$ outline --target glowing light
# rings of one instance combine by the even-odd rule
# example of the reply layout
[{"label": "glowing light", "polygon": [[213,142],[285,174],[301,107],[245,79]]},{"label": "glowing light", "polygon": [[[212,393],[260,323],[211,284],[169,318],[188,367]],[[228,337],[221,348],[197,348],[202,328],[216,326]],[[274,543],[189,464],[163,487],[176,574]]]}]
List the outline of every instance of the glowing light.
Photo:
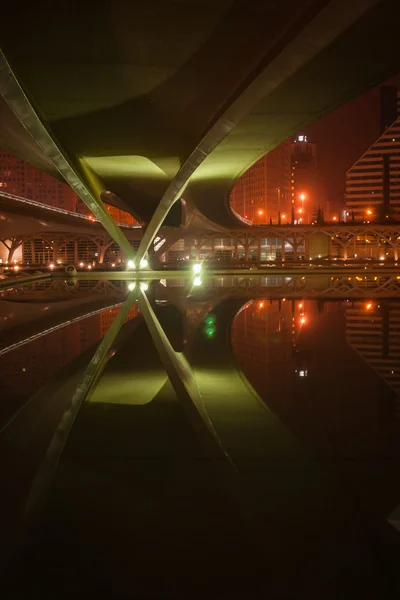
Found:
[{"label": "glowing light", "polygon": [[147,291],[148,289],[148,284],[145,282],[141,282],[140,285],[140,289],[143,291]]},{"label": "glowing light", "polygon": [[135,288],[136,286],[136,282],[130,282],[128,285],[128,290],[132,292]]},{"label": "glowing light", "polygon": [[302,377],[306,377],[308,374],[307,370],[300,370],[299,372],[299,376]]},{"label": "glowing light", "polygon": [[303,202],[304,201],[306,197],[304,193],[303,193],[301,195],[300,193],[300,198]]},{"label": "glowing light", "polygon": [[194,277],[193,281],[193,285],[197,287],[201,285],[202,285],[202,281],[200,276],[195,276],[197,277]]},{"label": "glowing light", "polygon": [[17,265],[16,265],[13,267],[15,271],[18,271],[19,270],[19,266]]},{"label": "glowing light", "polygon": [[90,265],[88,265],[87,269],[90,270],[92,269],[92,266]]},{"label": "glowing light", "polygon": [[84,265],[84,263],[82,262],[78,264],[80,265],[78,266],[83,267]]},{"label": "glowing light", "polygon": [[365,305],[365,309],[367,310],[371,310],[373,308],[373,304],[372,303],[368,303]]},{"label": "glowing light", "polygon": [[300,322],[301,324],[305,324],[306,322],[306,318],[303,316],[300,320]]},{"label": "glowing light", "polygon": [[282,214],[281,217],[282,219],[286,219],[286,214]]},{"label": "glowing light", "polygon": [[384,256],[380,256],[379,259],[380,261],[384,261],[385,259],[385,257]]},{"label": "glowing light", "polygon": [[264,302],[259,302],[259,308],[263,308],[264,306]]},{"label": "glowing light", "polygon": [[200,274],[202,267],[200,263],[197,263],[193,265],[192,269],[194,274],[196,275]]},{"label": "glowing light", "polygon": [[298,210],[299,213],[302,213],[303,211],[302,207],[301,209],[300,207]]},{"label": "glowing light", "polygon": [[52,262],[49,266],[50,269],[54,269],[54,265]]},{"label": "glowing light", "polygon": [[115,263],[113,263],[112,262],[111,267],[115,267]]},{"label": "glowing light", "polygon": [[373,214],[371,209],[368,209],[367,212],[368,215],[372,215]]},{"label": "glowing light", "polygon": [[333,218],[333,221],[337,221],[337,217],[335,215]]},{"label": "glowing light", "polygon": [[128,268],[133,269],[135,268],[135,264],[133,260],[128,260],[128,263],[127,264]]},{"label": "glowing light", "polygon": [[265,212],[261,209],[259,211],[258,209],[258,214],[261,215]]},{"label": "glowing light", "polygon": [[303,303],[300,303],[299,306],[300,309],[303,308]]},{"label": "glowing light", "polygon": [[141,260],[139,264],[140,268],[143,269],[147,267],[148,267],[148,260],[144,258],[144,259]]}]

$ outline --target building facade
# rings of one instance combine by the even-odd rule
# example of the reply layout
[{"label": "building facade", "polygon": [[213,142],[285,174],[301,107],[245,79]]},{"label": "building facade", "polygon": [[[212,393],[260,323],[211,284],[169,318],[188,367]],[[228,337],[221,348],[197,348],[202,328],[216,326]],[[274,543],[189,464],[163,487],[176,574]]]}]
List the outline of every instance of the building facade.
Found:
[{"label": "building facade", "polygon": [[[346,209],[353,220],[366,223],[377,221],[400,221],[400,93],[396,90],[396,102],[389,102],[390,94],[387,88],[383,88],[381,95],[381,130],[384,129],[380,136],[346,173],[346,191],[345,195]],[[390,118],[390,113],[394,119],[388,128],[386,124]]]},{"label": "building facade", "polygon": [[231,191],[230,202],[232,209],[239,215],[255,224],[269,223],[271,219],[274,223],[278,223],[279,213],[282,221],[288,222],[290,214],[290,201],[289,197],[290,179],[290,141],[286,140],[279,146],[256,162],[236,183]]},{"label": "building facade", "polygon": [[321,204],[319,196],[317,166],[317,149],[315,143],[309,142],[306,135],[298,135],[291,145],[291,209],[292,213],[291,218],[293,222],[306,224],[311,222],[315,211]]},{"label": "building facade", "polygon": [[65,183],[54,178],[10,153],[7,150],[0,148],[0,190],[11,194],[49,205],[67,210],[72,212],[76,212],[78,197],[71,187]]}]

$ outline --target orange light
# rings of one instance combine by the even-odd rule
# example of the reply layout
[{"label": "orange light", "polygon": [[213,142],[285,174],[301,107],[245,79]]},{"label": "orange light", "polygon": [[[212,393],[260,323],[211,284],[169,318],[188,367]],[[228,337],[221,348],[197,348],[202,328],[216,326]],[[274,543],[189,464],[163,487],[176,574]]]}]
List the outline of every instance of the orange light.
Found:
[{"label": "orange light", "polygon": [[263,308],[264,306],[264,302],[259,302],[259,308]]},{"label": "orange light", "polygon": [[299,213],[302,213],[303,211],[302,207],[301,209],[300,207],[298,210]]},{"label": "orange light", "polygon": [[333,221],[337,221],[337,217],[335,215],[333,218]]},{"label": "orange light", "polygon": [[300,303],[299,306],[300,309],[303,308],[303,303]]},{"label": "orange light", "polygon": [[258,214],[261,215],[265,212],[261,209],[259,211],[258,209]]},{"label": "orange light", "polygon": [[367,212],[368,215],[372,215],[372,210],[368,209]]},{"label": "orange light", "polygon": [[373,308],[373,304],[372,303],[368,303],[365,305],[365,309],[367,310],[371,310]]},{"label": "orange light", "polygon": [[303,202],[304,201],[306,197],[304,193],[303,193],[301,195],[300,193],[300,198]]},{"label": "orange light", "polygon": [[282,219],[286,219],[286,214],[282,214],[281,217]]},{"label": "orange light", "polygon": [[304,317],[303,316],[300,320],[301,325],[302,324],[305,324],[306,322],[306,318]]}]

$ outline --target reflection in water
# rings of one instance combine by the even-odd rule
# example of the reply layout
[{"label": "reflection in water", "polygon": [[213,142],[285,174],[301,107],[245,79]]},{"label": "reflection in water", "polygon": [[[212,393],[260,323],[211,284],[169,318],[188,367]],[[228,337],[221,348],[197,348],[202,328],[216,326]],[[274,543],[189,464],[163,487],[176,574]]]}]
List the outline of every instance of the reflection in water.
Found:
[{"label": "reflection in water", "polygon": [[307,442],[327,452],[329,435],[331,445],[358,453],[366,449],[367,439],[373,449],[378,452],[385,448],[400,451],[400,442],[395,437],[400,431],[400,422],[395,420],[399,413],[400,332],[398,323],[400,303],[383,299],[378,301],[330,301],[322,303],[315,300],[264,300],[251,301],[238,313],[232,324],[231,337],[237,364],[249,381],[275,413]]},{"label": "reflection in water", "polygon": [[[23,567],[34,572],[44,563],[73,590],[84,579],[100,588],[98,573],[121,585],[122,596],[138,585],[137,573],[144,573],[142,591],[147,593],[154,582],[148,571],[161,575],[171,591],[182,571],[194,582],[200,569],[224,580],[219,596],[225,597],[227,581],[237,587],[232,573],[243,573],[243,596],[265,584],[273,597],[291,598],[366,597],[372,587],[376,598],[393,598],[395,565],[399,554],[396,533],[387,523],[387,516],[399,502],[400,420],[396,418],[398,407],[398,372],[400,368],[400,302],[372,294],[369,300],[348,299],[332,278],[247,278],[209,280],[205,277],[201,286],[193,286],[191,280],[151,282],[145,292],[136,285],[137,294],[146,293],[163,331],[149,330],[156,323],[149,309],[147,317],[122,330],[89,401],[83,403],[64,449],[32,551],[28,550]],[[117,308],[70,325],[1,358],[3,381],[13,397],[29,395],[103,336],[116,316]],[[200,394],[201,407],[238,473],[239,493],[234,503],[213,462],[195,438],[194,429],[178,400],[180,382],[190,382],[189,370]],[[70,549],[79,542],[85,560],[70,562]],[[169,367],[158,342],[163,338],[171,361]],[[342,296],[326,300],[326,289]],[[181,351],[188,359],[188,368],[182,368]],[[137,316],[137,305],[127,317]],[[333,584],[338,595],[328,595]],[[137,570],[132,572],[132,557]]]},{"label": "reflection in water", "polygon": [[[76,358],[102,339],[114,320],[121,307],[115,307],[81,320],[49,333],[6,354],[0,356],[1,390],[1,403],[0,414],[3,418],[16,410],[22,402],[31,396],[48,382],[58,372]],[[130,310],[127,321],[138,315],[138,307],[136,303]]]}]

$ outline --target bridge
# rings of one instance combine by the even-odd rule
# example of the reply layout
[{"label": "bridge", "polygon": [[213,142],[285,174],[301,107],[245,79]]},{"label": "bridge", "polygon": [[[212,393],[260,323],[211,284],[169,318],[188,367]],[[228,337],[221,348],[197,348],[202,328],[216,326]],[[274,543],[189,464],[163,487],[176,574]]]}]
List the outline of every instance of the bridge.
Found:
[{"label": "bridge", "polygon": [[[133,251],[104,208],[105,197],[148,223],[137,258],[143,257],[167,216],[175,226],[182,222],[180,211],[170,210],[182,197],[183,220],[193,205],[212,222],[227,227],[241,227],[228,205],[228,193],[235,180],[255,161],[301,127],[399,71],[395,18],[396,0],[361,0],[350,5],[342,0],[286,0],[272,9],[259,3],[216,2],[211,12],[207,3],[156,3],[157,11],[105,1],[99,4],[95,17],[89,8],[76,7],[79,18],[72,24],[68,12],[50,13],[43,7],[29,7],[18,41],[10,31],[3,33],[1,92],[3,99],[1,144],[52,174],[64,177],[129,257]],[[11,23],[17,18],[12,4],[6,10]],[[111,42],[104,47],[98,46],[105,37]],[[34,49],[31,43],[32,31],[35,35]]]}]

